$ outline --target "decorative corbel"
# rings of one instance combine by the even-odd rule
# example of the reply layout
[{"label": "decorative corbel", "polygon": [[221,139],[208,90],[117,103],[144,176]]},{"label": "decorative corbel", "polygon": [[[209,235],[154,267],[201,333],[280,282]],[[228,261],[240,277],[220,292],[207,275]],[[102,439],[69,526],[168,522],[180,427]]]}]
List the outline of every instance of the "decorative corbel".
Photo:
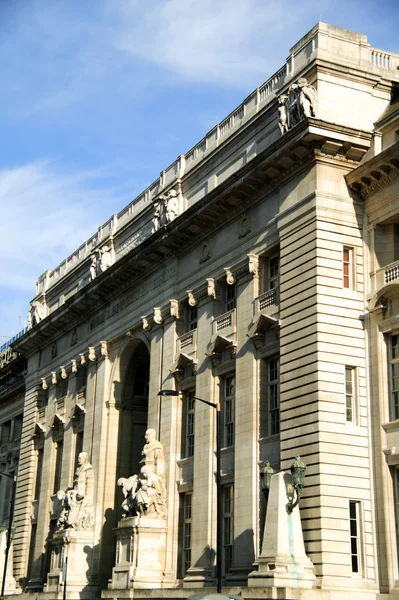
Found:
[{"label": "decorative corbel", "polygon": [[78,370],[77,365],[77,361],[76,359],[72,359],[71,361],[72,365],[71,372],[73,373],[77,373]]},{"label": "decorative corbel", "polygon": [[61,373],[61,378],[65,380],[66,379],[68,378],[68,374],[65,367],[63,366],[60,367]]},{"label": "decorative corbel", "polygon": [[102,356],[103,356],[106,358],[108,358],[108,343],[105,341],[100,341],[101,349],[100,347],[101,355]]},{"label": "decorative corbel", "polygon": [[248,254],[249,264],[249,271],[253,276],[254,277],[258,277],[259,273],[259,256],[255,254]]},{"label": "decorative corbel", "polygon": [[179,304],[178,300],[174,299],[171,299],[169,300],[170,304],[170,315],[175,318],[178,319],[179,319]]},{"label": "decorative corbel", "polygon": [[154,314],[153,318],[155,323],[159,325],[163,323],[162,312],[161,307],[154,307],[153,310]]},{"label": "decorative corbel", "polygon": [[212,298],[215,299],[216,299],[216,293],[215,282],[213,278],[208,278],[206,279],[207,283],[207,295]]},{"label": "decorative corbel", "polygon": [[89,347],[88,348],[89,351],[88,356],[89,360],[93,362],[94,361],[96,360],[96,356],[95,347],[93,346]]},{"label": "decorative corbel", "polygon": [[151,325],[147,316],[141,316],[141,317],[143,324],[143,329],[147,331],[150,331],[151,329]]},{"label": "decorative corbel", "polygon": [[58,384],[57,383],[57,376],[56,372],[51,372],[51,383],[54,385]]},{"label": "decorative corbel", "polygon": [[80,359],[80,363],[82,366],[86,364],[87,362],[86,358],[84,353],[79,353]]},{"label": "decorative corbel", "polygon": [[191,307],[195,307],[197,304],[197,299],[195,298],[193,290],[187,290],[188,298],[188,303]]},{"label": "decorative corbel", "polygon": [[226,275],[226,281],[228,285],[233,285],[236,283],[236,279],[233,274],[230,267],[226,268],[224,268]]},{"label": "decorative corbel", "polygon": [[42,384],[42,388],[43,390],[47,390],[48,389],[48,385],[45,378],[41,378]]}]

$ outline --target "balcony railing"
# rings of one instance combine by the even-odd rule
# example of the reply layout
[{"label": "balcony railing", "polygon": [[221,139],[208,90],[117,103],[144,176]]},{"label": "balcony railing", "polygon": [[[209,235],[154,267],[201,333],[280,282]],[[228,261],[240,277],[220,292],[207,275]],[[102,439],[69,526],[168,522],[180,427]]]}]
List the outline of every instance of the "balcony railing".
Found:
[{"label": "balcony railing", "polygon": [[379,289],[386,285],[390,283],[399,282],[399,261],[390,264],[376,271],[376,283],[377,289]]},{"label": "balcony railing", "polygon": [[219,335],[225,337],[234,336],[236,331],[236,310],[234,309],[229,311],[214,319],[212,323],[212,341]]},{"label": "balcony railing", "polygon": [[179,337],[177,341],[177,353],[180,354],[180,353],[185,354],[189,356],[196,352],[197,346],[197,329],[188,332]]},{"label": "balcony railing", "polygon": [[255,298],[254,305],[254,314],[262,313],[270,315],[275,313],[279,311],[279,288],[277,287],[266,292]]}]

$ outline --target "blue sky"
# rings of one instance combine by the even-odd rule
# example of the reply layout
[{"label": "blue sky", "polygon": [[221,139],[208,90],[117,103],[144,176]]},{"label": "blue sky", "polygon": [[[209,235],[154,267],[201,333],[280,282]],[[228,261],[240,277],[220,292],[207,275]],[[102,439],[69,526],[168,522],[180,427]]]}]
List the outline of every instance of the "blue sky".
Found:
[{"label": "blue sky", "polygon": [[29,302],[34,295],[36,278],[48,268],[52,269],[95,231],[99,225],[122,208],[159,176],[160,171],[189,149],[230,112],[252,91],[284,64],[290,48],[319,20],[366,34],[372,46],[399,54],[399,1],[366,0],[182,0],[0,0],[0,126],[2,143],[0,149],[0,344],[24,326]]}]

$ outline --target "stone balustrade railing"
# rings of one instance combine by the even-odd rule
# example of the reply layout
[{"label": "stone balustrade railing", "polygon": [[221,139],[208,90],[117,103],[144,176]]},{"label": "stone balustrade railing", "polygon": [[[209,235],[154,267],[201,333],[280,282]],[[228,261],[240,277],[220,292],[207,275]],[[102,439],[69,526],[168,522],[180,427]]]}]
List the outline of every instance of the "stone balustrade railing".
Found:
[{"label": "stone balustrade railing", "polygon": [[277,287],[266,292],[255,298],[254,303],[254,314],[260,313],[262,312],[270,315],[278,311],[279,305],[279,288]]},{"label": "stone balustrade railing", "polygon": [[394,262],[376,271],[376,288],[377,290],[390,283],[395,282],[399,282],[399,261]]}]

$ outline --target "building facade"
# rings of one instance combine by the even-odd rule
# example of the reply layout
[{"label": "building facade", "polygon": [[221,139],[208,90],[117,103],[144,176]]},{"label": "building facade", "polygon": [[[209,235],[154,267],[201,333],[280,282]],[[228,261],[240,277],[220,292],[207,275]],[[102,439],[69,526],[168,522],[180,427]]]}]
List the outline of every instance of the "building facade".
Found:
[{"label": "building facade", "polygon": [[[66,587],[67,597],[133,597],[152,589],[152,597],[187,597],[194,589],[215,586],[216,493],[215,478],[215,412],[195,396],[221,406],[222,563],[223,589],[247,597],[344,598],[394,598],[399,596],[397,525],[399,449],[399,319],[397,311],[399,194],[399,113],[396,93],[399,57],[371,47],[365,36],[320,23],[291,49],[286,64],[188,153],[179,157],[153,184],[54,270],[41,275],[29,313],[30,329],[12,345],[27,361],[21,453],[16,500],[13,569],[19,593],[61,598],[65,573],[65,544],[81,553]],[[121,547],[115,552],[124,499],[117,480],[139,474],[145,433],[150,427],[163,446],[166,505],[161,577],[138,586],[134,577],[119,587],[115,583],[115,563],[121,562]],[[260,486],[260,468],[267,459],[275,470],[287,471],[298,453],[308,466],[300,507],[305,550],[315,576],[309,590],[294,578],[283,586],[270,585],[271,573],[256,581],[262,560],[272,572],[274,567],[264,548],[265,501]],[[75,539],[59,533],[63,506],[58,491],[74,490],[82,452],[93,473],[91,526]],[[179,390],[180,396],[158,397],[159,389]]]}]

